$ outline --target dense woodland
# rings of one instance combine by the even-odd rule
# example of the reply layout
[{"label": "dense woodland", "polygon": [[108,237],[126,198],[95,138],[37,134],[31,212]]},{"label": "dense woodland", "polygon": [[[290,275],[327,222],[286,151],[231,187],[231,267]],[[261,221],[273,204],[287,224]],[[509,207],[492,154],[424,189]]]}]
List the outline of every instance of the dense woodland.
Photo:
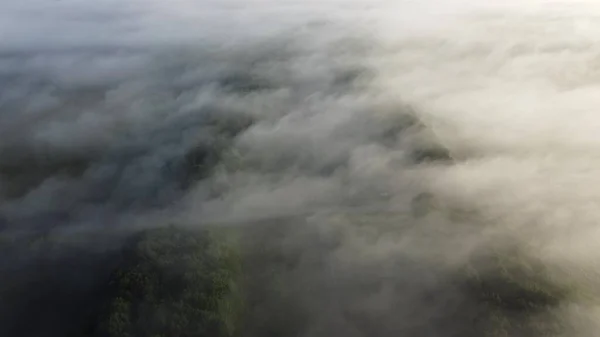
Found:
[{"label": "dense woodland", "polygon": [[[429,330],[444,331],[445,337],[564,336],[572,328],[554,316],[554,311],[577,294],[570,285],[556,283],[543,263],[511,243],[511,239],[491,239],[456,268],[444,269],[432,263],[399,254],[389,257],[395,266],[378,265],[341,271],[329,266],[347,232],[357,232],[360,239],[375,242],[382,237],[401,236],[408,230],[426,248],[429,228],[413,230],[435,210],[435,197],[425,192],[413,197],[411,219],[383,213],[370,216],[359,212],[345,220],[340,230],[319,228],[287,217],[237,226],[203,225],[193,226],[177,224],[123,231],[112,227],[71,232],[54,228],[22,232],[7,225],[0,235],[1,288],[0,295],[0,336],[73,337],[258,337],[327,336],[327,314],[319,307],[333,302],[331,309],[363,336],[430,336]],[[157,171],[157,177],[167,177],[182,191],[218,171],[225,175],[241,170],[250,175],[261,172],[272,179],[289,171],[324,176],[348,166],[348,153],[331,158],[331,162],[318,163],[286,153],[272,161],[244,155],[244,149],[233,146],[235,137],[252,125],[252,118],[213,107],[203,112],[199,140]],[[76,160],[57,157],[40,163],[25,155],[0,163],[0,173],[6,179],[5,198],[19,197],[29,193],[28,189],[55,174],[69,178],[81,176],[96,158],[84,153]],[[360,120],[359,129],[365,140],[382,148],[396,146],[403,133],[414,134],[422,125],[409,115],[391,114],[385,118]],[[414,137],[407,157],[413,166],[434,162],[444,166],[452,161],[449,151],[430,141],[432,137]],[[395,290],[384,316],[362,307],[362,295],[379,291],[384,285]],[[245,76],[231,76],[220,85],[225,89],[248,94],[268,88],[269,84]],[[407,312],[399,321],[394,312],[406,311],[408,298],[436,309],[435,313],[415,311],[421,321],[411,322]],[[149,150],[142,140],[123,146],[141,159]],[[128,193],[126,184],[116,206],[136,205],[138,195]],[[141,190],[144,201],[152,207],[161,205],[154,186],[151,191]],[[214,198],[227,194],[227,187],[213,182],[207,188]],[[465,226],[457,210],[445,210],[447,218],[457,218],[449,226]],[[85,195],[92,202],[112,202],[113,194]],[[350,85],[357,75],[352,72],[335,80],[336,85]],[[175,137],[193,121],[183,120],[173,127]],[[460,236],[461,230],[445,227],[446,235]],[[430,278],[440,279],[425,286],[414,286]],[[338,213],[353,209],[350,201]],[[355,137],[342,131],[340,137]]]},{"label": "dense woodland", "polygon": [[[10,271],[2,293],[3,327],[11,327],[3,333],[39,333],[50,336],[53,328],[68,336],[119,337],[200,336],[243,336],[245,332],[253,335],[290,336],[306,332],[304,324],[310,315],[309,308],[300,306],[295,298],[286,291],[286,281],[293,292],[299,281],[291,279],[293,271],[299,268],[300,256],[315,246],[283,248],[285,235],[299,230],[271,224],[262,229],[262,239],[255,232],[243,231],[192,230],[174,226],[148,230],[132,235],[120,250],[92,253],[80,247],[66,247],[50,239],[29,239],[29,268]],[[572,288],[553,283],[543,264],[518,252],[491,248],[465,266],[460,273],[446,276],[448,280],[446,286],[462,293],[467,300],[457,306],[458,312],[447,312],[448,317],[432,318],[432,322],[445,322],[449,319],[458,320],[467,336],[511,336],[520,335],[561,336],[569,327],[552,316],[555,309],[575,294]],[[5,242],[2,249],[16,248],[24,242]],[[377,332],[377,328],[365,323],[365,332]],[[477,313],[460,316],[474,308],[478,308]],[[65,277],[69,272],[78,274]],[[398,274],[399,284],[403,277]]]}]

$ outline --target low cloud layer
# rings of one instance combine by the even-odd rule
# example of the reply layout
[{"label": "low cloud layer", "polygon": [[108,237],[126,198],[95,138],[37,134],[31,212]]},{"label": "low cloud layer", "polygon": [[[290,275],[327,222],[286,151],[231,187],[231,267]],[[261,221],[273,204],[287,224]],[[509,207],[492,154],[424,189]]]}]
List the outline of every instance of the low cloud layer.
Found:
[{"label": "low cloud layer", "polygon": [[[317,4],[288,1],[174,1],[62,1],[54,2],[9,0],[0,5],[0,227],[8,236],[41,232],[58,236],[179,224],[198,226],[215,223],[256,228],[255,241],[274,245],[297,263],[280,276],[290,294],[284,299],[266,297],[247,335],[265,335],[266,316],[273,315],[271,331],[304,336],[394,336],[406,334],[429,336],[468,336],[470,320],[479,309],[448,278],[484,246],[505,245],[500,236],[552,267],[553,277],[591,292],[599,284],[595,275],[599,190],[596,185],[599,118],[594,114],[600,88],[595,84],[599,51],[594,41],[600,28],[593,1],[510,1],[488,6],[476,1],[325,1]],[[577,300],[558,307],[562,318],[571,322],[592,316],[579,325],[578,336],[594,335],[596,304]],[[4,270],[20,270],[19,252],[2,257]],[[82,239],[91,250],[106,247],[106,241]],[[286,229],[277,237],[272,223]],[[14,328],[7,321],[0,324],[7,332]],[[290,316],[298,328],[283,323]]]}]

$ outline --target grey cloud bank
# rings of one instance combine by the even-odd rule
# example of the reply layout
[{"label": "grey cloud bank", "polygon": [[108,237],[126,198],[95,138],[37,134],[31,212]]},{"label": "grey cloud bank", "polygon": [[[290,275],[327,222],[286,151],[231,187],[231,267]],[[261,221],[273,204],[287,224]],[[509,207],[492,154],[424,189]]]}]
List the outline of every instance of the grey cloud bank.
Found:
[{"label": "grey cloud bank", "polygon": [[[498,237],[511,236],[516,245],[552,267],[553,277],[593,292],[597,285],[596,271],[600,189],[597,180],[599,135],[597,65],[600,52],[594,40],[600,30],[599,6],[591,1],[509,1],[494,5],[472,0],[295,2],[291,1],[24,1],[8,0],[0,4],[0,226],[7,233],[43,232],[57,237],[86,233],[82,243],[91,250],[112,246],[93,236],[105,230],[127,230],[176,222],[194,226],[216,223],[256,228],[256,235],[300,261],[281,277],[291,291],[288,315],[300,321],[298,331],[286,331],[285,317],[274,317],[273,329],[282,335],[329,336],[393,336],[411,334],[426,336],[469,336],[469,323],[479,309],[449,278],[483,247],[505,244]],[[591,336],[596,329],[596,303],[574,300],[556,309],[565,321],[591,317],[567,335]],[[439,211],[415,218],[416,196],[430,196]],[[433,148],[450,150],[453,162],[414,160]],[[0,261],[6,272],[20,269],[18,253],[5,254]],[[257,311],[247,334],[262,336],[263,311]],[[256,223],[278,221],[285,234],[270,240],[273,231]],[[16,317],[29,311],[25,303],[19,311],[6,305],[0,309]],[[266,295],[265,306],[276,312],[280,303]],[[39,336],[62,335],[50,324]],[[1,331],[16,331],[9,318],[0,324]],[[75,277],[64,284],[90,284]]]}]

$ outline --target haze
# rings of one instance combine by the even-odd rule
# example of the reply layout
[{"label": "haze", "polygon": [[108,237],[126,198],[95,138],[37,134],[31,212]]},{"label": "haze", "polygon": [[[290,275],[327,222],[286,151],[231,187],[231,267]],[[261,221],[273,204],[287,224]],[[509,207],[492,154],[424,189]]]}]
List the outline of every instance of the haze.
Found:
[{"label": "haze", "polygon": [[[65,237],[112,228],[132,230],[178,222],[195,228],[210,224],[249,227],[271,219],[308,228],[309,235],[291,231],[282,246],[302,250],[307,261],[322,260],[324,265],[305,264],[286,276],[295,298],[314,311],[307,323],[306,336],[375,336],[400,336],[408,331],[426,336],[456,336],[462,329],[427,327],[430,319],[447,309],[415,295],[444,282],[439,275],[462,264],[470,254],[504,236],[552,268],[552,277],[596,295],[599,282],[597,267],[600,256],[600,117],[600,4],[592,0],[511,0],[496,4],[472,0],[388,1],[347,0],[297,1],[288,0],[160,1],[2,0],[0,10],[0,229],[22,233],[42,232]],[[564,320],[583,322],[570,336],[593,336],[599,328],[597,301],[575,299],[556,308]],[[221,145],[229,149],[210,162],[211,170],[189,178],[185,158],[199,147],[206,149]],[[361,307],[386,329],[358,331],[341,312],[350,306]],[[414,163],[409,155],[425,143],[448,149],[452,161]],[[424,193],[435,200],[435,212],[419,219],[410,218],[411,200]],[[374,239],[352,226],[371,214],[375,227],[392,225]],[[312,235],[337,238],[339,247],[317,256]],[[245,125],[238,133],[223,135],[206,120]],[[389,137],[409,116],[419,121],[424,128]],[[468,212],[469,226],[450,229],[449,212]],[[397,264],[397,256],[409,256],[425,266],[426,271]],[[400,291],[380,281],[393,274],[403,279]],[[12,271],[19,259],[13,255],[2,257],[2,267]],[[368,293],[358,285],[375,279],[385,284]],[[84,242],[91,250],[111,246],[89,236]],[[456,293],[446,290],[437,301],[458,302]],[[417,229],[398,229],[409,223]]]}]

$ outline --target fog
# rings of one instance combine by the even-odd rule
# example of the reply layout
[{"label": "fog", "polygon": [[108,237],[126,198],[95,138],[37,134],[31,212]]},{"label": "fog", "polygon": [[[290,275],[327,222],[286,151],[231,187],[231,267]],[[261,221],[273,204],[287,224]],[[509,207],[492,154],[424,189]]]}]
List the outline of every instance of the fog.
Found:
[{"label": "fog", "polygon": [[[281,276],[288,294],[285,300],[270,297],[252,314],[246,336],[317,336],[476,336],[470,326],[479,309],[450,279],[474,256],[489,247],[516,247],[551,267],[551,278],[576,287],[586,294],[556,305],[556,317],[577,327],[564,336],[593,336],[598,328],[597,276],[600,209],[600,118],[596,112],[600,102],[600,46],[595,42],[600,31],[600,6],[593,1],[541,0],[504,1],[499,5],[473,0],[386,1],[332,0],[313,2],[285,0],[169,1],[3,0],[0,4],[0,226],[5,237],[42,233],[79,244],[84,252],[105,252],[119,246],[121,240],[98,233],[122,233],[174,223],[195,227],[210,225],[243,227],[255,239],[296,257],[299,262]],[[24,295],[1,306],[0,330],[18,336],[65,336],[67,316],[50,318]],[[11,251],[0,258],[3,274],[23,270],[32,256],[22,251]],[[74,275],[66,264],[58,280],[73,288],[90,286],[93,277]],[[41,324],[39,330],[26,330],[20,322],[29,314]]]}]

